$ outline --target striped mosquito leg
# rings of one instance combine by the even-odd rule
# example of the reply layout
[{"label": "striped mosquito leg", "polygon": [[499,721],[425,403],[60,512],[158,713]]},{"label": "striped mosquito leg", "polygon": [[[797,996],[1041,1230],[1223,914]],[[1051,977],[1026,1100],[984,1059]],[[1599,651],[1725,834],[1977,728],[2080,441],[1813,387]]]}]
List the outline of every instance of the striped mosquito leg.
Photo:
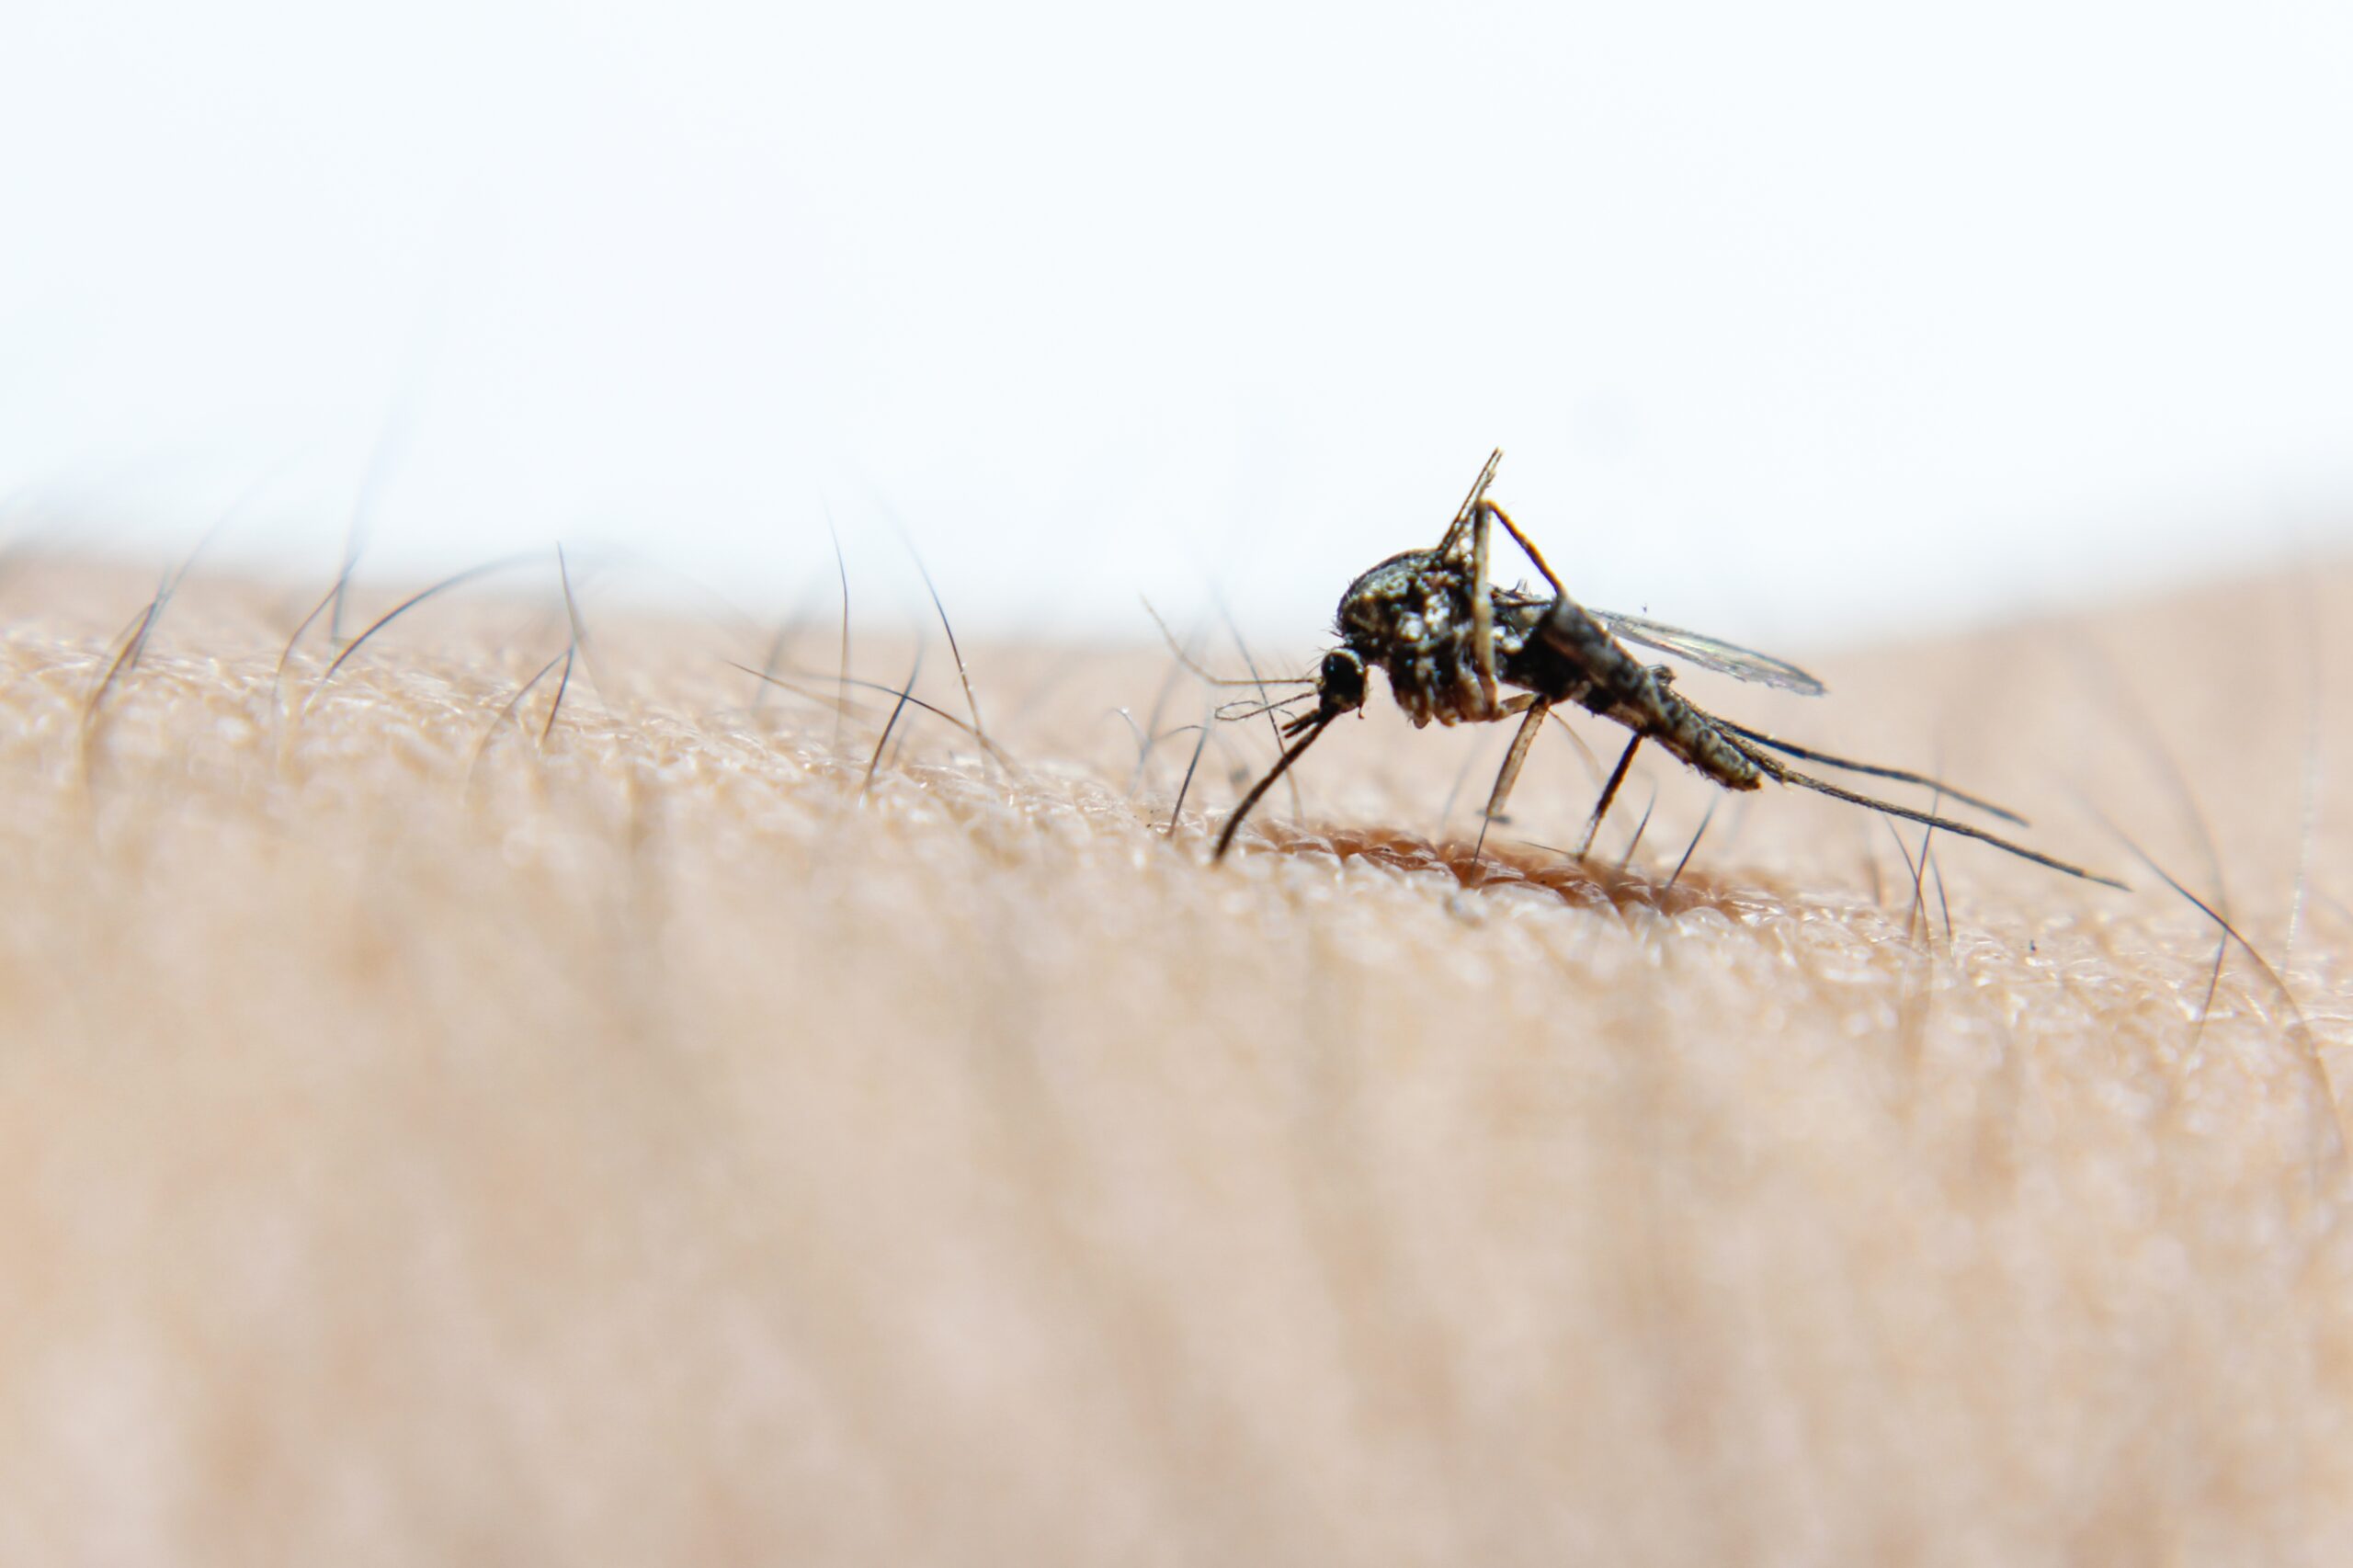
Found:
[{"label": "striped mosquito leg", "polygon": [[1525,716],[1515,736],[1497,777],[1483,815],[1479,837],[1474,847],[1474,859],[1482,849],[1489,824],[1505,819],[1504,809],[1530,749],[1549,710],[1550,704],[1540,699],[1517,700],[1525,702]]}]

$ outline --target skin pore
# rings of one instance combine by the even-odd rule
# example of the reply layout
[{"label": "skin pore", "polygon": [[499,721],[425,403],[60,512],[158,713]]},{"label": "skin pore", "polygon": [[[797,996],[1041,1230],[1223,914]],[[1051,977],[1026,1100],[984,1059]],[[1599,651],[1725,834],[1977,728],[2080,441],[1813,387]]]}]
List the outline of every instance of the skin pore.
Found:
[{"label": "skin pore", "polygon": [[[1379,693],[1269,795],[1215,869],[1208,841],[1274,748],[1262,717],[1212,733],[1173,834],[1169,808],[1216,701],[1159,651],[964,646],[995,757],[939,714],[893,699],[916,649],[861,634],[847,689],[824,624],[790,637],[764,687],[772,630],[580,606],[473,589],[419,605],[342,660],[320,625],[278,665],[317,589],[195,575],[109,680],[153,577],[22,557],[0,566],[0,1559],[10,1562],[1963,1562],[2336,1561],[2353,1528],[2353,1249],[2343,1115],[2352,1086],[2353,832],[2336,783],[2353,726],[2346,573],[2211,586],[2162,602],[1817,660],[1823,702],[1685,677],[1741,722],[1849,755],[1937,773],[2030,817],[2026,841],[2122,877],[2121,894],[1941,837],[1915,894],[1920,830],[1785,790],[1725,800],[1668,886],[1715,792],[1660,757],[1637,769],[1586,867],[1536,846],[1574,844],[1597,778],[1562,738],[1541,738],[1481,863],[1468,850],[1509,725],[1415,733]],[[917,697],[969,723],[953,664],[935,642]],[[2142,853],[2229,919],[2259,960],[2162,881]],[[344,617],[346,644],[400,597],[367,592]]]}]

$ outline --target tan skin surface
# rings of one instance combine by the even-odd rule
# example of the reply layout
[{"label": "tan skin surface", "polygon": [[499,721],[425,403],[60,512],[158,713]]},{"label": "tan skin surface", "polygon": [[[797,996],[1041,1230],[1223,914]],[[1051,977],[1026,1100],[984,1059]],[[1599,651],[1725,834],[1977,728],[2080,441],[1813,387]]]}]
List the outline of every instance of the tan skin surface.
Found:
[{"label": "tan skin surface", "polygon": [[[2148,608],[1813,664],[1834,693],[1814,704],[1690,676],[1695,699],[1795,740],[1945,775],[2033,817],[2029,841],[2125,876],[2119,894],[1949,842],[1922,899],[1878,818],[1771,788],[1724,806],[1677,885],[1664,886],[1711,793],[1656,760],[1636,774],[1597,857],[1614,863],[1655,784],[1655,814],[1623,874],[1528,846],[1574,842],[1595,784],[1569,745],[1542,742],[1481,869],[1465,844],[1509,726],[1415,733],[1386,703],[1338,727],[1211,870],[1205,838],[1271,749],[1263,719],[1219,733],[1173,838],[1162,833],[1194,735],[1163,741],[1139,781],[1134,737],[1169,674],[1164,653],[967,648],[1001,765],[928,716],[860,790],[888,698],[861,692],[849,716],[730,669],[767,652],[759,628],[631,620],[590,605],[591,653],[544,738],[553,674],[497,721],[518,684],[566,643],[560,608],[462,596],[395,622],[324,683],[321,631],[272,679],[305,594],[196,579],[93,716],[91,699],[151,583],[19,559],[0,596],[0,1562],[2334,1562],[2353,1548],[2353,1249],[2343,1142],[2353,842],[2338,784],[2353,709],[2344,574],[2214,589]],[[2217,932],[2087,814],[2077,791],[2235,921],[2286,985],[2234,949],[2206,1006]],[[787,657],[831,696],[831,627],[811,626]],[[859,675],[896,683],[911,650],[859,642]],[[1187,678],[1168,689],[1161,727],[1194,722],[1208,698]],[[961,717],[962,698],[935,646],[922,695]]]}]

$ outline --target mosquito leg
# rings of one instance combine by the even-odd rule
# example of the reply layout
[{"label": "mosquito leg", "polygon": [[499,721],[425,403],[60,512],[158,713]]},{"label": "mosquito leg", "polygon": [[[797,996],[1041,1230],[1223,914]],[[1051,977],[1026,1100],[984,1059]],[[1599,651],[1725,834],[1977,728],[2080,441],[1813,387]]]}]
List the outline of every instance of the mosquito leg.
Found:
[{"label": "mosquito leg", "polygon": [[1472,637],[1474,661],[1484,707],[1491,717],[1497,712],[1497,687],[1493,631],[1493,612],[1488,587],[1490,551],[1489,517],[1495,508],[1483,499],[1472,506],[1472,568],[1471,590]]},{"label": "mosquito leg", "polygon": [[1580,860],[1589,852],[1604,818],[1629,771],[1635,754],[1644,737],[1638,732],[1632,736],[1608,780],[1593,813],[1576,855]]},{"label": "mosquito leg", "polygon": [[2130,892],[2122,882],[2060,860],[1972,825],[1929,812],[1856,793],[1797,770],[1763,751],[1749,751],[1745,754],[1762,774],[1786,785],[1790,785],[1991,845],[2012,855],[2073,877]]},{"label": "mosquito leg", "polygon": [[1482,818],[1480,833],[1472,858],[1477,859],[1489,826],[1504,818],[1504,808],[1551,705],[1540,699],[1517,699],[1524,707],[1524,716],[1500,769]]},{"label": "mosquito leg", "polygon": [[1500,506],[1493,503],[1483,503],[1486,508],[1518,545],[1558,597],[1566,597],[1565,589],[1531,540],[1519,529]]}]

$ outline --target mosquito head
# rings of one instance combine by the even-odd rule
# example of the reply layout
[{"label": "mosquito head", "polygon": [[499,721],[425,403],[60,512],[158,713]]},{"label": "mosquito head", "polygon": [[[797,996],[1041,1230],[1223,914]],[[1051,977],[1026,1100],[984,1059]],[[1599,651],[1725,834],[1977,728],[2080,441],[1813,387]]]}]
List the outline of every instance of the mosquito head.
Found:
[{"label": "mosquito head", "polygon": [[1362,658],[1351,648],[1342,647],[1328,652],[1323,659],[1316,680],[1318,706],[1315,711],[1291,720],[1286,727],[1286,734],[1296,734],[1363,707],[1367,698],[1366,666]]}]

